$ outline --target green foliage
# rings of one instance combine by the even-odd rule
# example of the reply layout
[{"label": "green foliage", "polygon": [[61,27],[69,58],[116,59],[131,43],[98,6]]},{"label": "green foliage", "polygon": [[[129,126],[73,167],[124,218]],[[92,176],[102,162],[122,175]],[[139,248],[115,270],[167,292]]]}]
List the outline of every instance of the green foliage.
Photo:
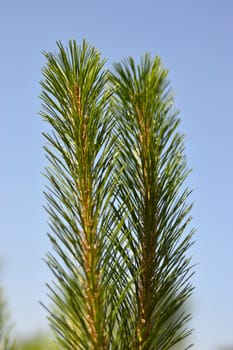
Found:
[{"label": "green foliage", "polygon": [[102,349],[103,345],[108,349],[111,342],[110,338],[114,327],[109,301],[114,298],[114,290],[107,287],[109,276],[109,267],[103,262],[110,249],[109,242],[105,243],[112,216],[108,213],[113,181],[111,176],[113,151],[113,140],[110,136],[110,131],[113,126],[107,106],[110,94],[104,91],[107,80],[107,73],[101,70],[104,63],[95,49],[90,47],[84,42],[81,48],[77,47],[75,42],[70,42],[68,55],[60,43],[58,44],[60,52],[58,56],[51,54],[45,54],[49,63],[43,72],[44,76],[42,98],[45,104],[43,116],[53,127],[53,135],[44,135],[52,148],[45,148],[51,165],[47,169],[47,174],[51,187],[46,195],[48,203],[47,209],[51,222],[51,229],[55,235],[49,235],[51,241],[60,261],[49,253],[48,263],[59,283],[55,288],[51,288],[52,297],[58,310],[67,310],[58,316],[51,312],[51,322],[63,347],[73,349],[79,344],[79,349]]},{"label": "green foliage", "polygon": [[187,201],[190,191],[183,186],[188,173],[184,154],[183,137],[177,130],[179,120],[172,107],[173,101],[168,87],[167,72],[163,67],[159,58],[152,59],[147,53],[137,66],[132,58],[116,65],[113,74],[107,71],[98,51],[85,42],[79,47],[75,41],[70,41],[67,50],[58,42],[58,53],[44,53],[47,62],[43,70],[42,91],[42,117],[51,127],[50,132],[44,134],[47,143],[45,149],[49,163],[45,173],[49,184],[45,193],[51,230],[49,236],[54,252],[47,255],[47,262],[56,280],[48,286],[53,306],[48,309],[50,323],[55,333],[56,340],[61,349],[100,350],[162,350],[171,349],[191,332],[186,327],[189,316],[181,309],[193,290],[190,281],[192,270],[187,252],[191,244],[192,233],[186,233],[186,227],[189,223],[191,206]]},{"label": "green foliage", "polygon": [[17,349],[18,350],[48,350],[46,349],[54,350],[58,350],[58,349],[52,342],[49,338],[49,337],[42,334],[38,334],[27,339],[20,341],[18,346]]},{"label": "green foliage", "polygon": [[6,303],[4,298],[2,289],[0,287],[0,350],[15,350],[16,348],[16,344],[10,340],[10,339],[9,332],[10,334],[8,323],[8,315],[7,310]]},{"label": "green foliage", "polygon": [[[118,151],[120,155],[118,159],[118,167],[123,170],[119,184],[118,201],[118,207],[123,207],[128,216],[124,226],[128,242],[131,247],[130,258],[132,277],[135,282],[133,292],[130,296],[131,305],[129,318],[132,322],[131,349],[169,349],[188,334],[183,329],[189,316],[176,314],[191,293],[192,288],[187,282],[190,277],[190,266],[185,254],[191,243],[192,232],[188,235],[183,235],[185,229],[190,220],[191,205],[186,204],[186,200],[190,192],[188,189],[183,189],[182,185],[188,174],[185,158],[183,154],[183,136],[176,131],[179,121],[177,114],[171,108],[173,101],[168,89],[167,72],[162,66],[159,58],[152,59],[147,53],[142,59],[140,65],[136,66],[132,58],[115,65],[115,72],[112,79],[115,90],[114,114],[118,124]],[[139,269],[141,273],[136,278]]]},{"label": "green foliage", "polygon": [[37,337],[32,337],[32,338],[21,342],[18,348],[18,350],[44,350],[48,348],[47,343],[48,345],[48,340],[45,338],[41,336],[35,336]]}]

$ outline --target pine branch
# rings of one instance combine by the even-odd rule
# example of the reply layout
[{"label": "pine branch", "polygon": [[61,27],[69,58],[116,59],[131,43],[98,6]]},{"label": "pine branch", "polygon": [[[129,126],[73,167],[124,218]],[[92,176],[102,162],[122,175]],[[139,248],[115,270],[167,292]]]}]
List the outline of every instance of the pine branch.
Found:
[{"label": "pine branch", "polygon": [[[142,59],[140,65],[136,66],[132,58],[115,65],[115,73],[112,77],[113,88],[115,89],[115,103],[114,110],[118,125],[119,135],[118,147],[120,155],[118,163],[119,168],[123,168],[121,183],[119,193],[119,203],[123,203],[127,212],[127,226],[125,230],[130,232],[130,237],[132,249],[130,255],[133,268],[132,277],[135,281],[134,292],[131,296],[133,305],[131,317],[135,324],[129,337],[133,340],[130,348],[148,350],[169,349],[175,344],[189,334],[183,327],[189,317],[185,314],[175,317],[181,307],[192,292],[192,287],[188,282],[191,275],[191,267],[185,253],[190,248],[192,233],[185,235],[184,231],[190,220],[190,211],[191,207],[186,201],[189,191],[185,189],[182,195],[178,194],[183,187],[183,183],[189,173],[183,152],[183,136],[176,131],[179,121],[176,114],[171,107],[173,102],[168,87],[167,72],[162,66],[158,57],[153,61],[147,53]],[[139,277],[134,277],[141,270]]]},{"label": "pine branch", "polygon": [[99,52],[84,41],[80,47],[74,41],[70,41],[67,50],[58,41],[58,54],[44,52],[47,62],[43,70],[42,91],[42,117],[50,124],[51,132],[44,134],[47,144],[45,148],[49,164],[46,171],[48,186],[45,193],[50,224],[49,236],[54,252],[47,255],[47,262],[55,277],[54,283],[48,286],[53,306],[48,308],[50,323],[55,332],[58,344],[64,349],[97,350],[163,350],[170,349],[191,333],[185,328],[190,316],[181,310],[194,289],[190,282],[192,268],[188,252],[192,242],[193,231],[185,233],[190,220],[191,205],[188,200],[190,191],[183,186],[189,172],[184,155],[183,136],[177,131],[180,121],[172,107],[173,102],[168,85],[167,73],[157,56],[153,61],[147,53],[142,59],[140,65],[136,66],[132,58],[115,65],[115,73],[110,75],[104,68]]},{"label": "pine branch", "polygon": [[46,173],[47,178],[50,184],[45,194],[47,199],[47,211],[49,215],[51,232],[49,237],[55,251],[56,255],[49,254],[47,259],[48,264],[56,278],[56,284],[50,288],[51,298],[55,305],[55,311],[50,311],[50,323],[55,330],[60,344],[66,349],[109,349],[111,329],[111,322],[107,323],[110,307],[108,301],[112,297],[108,295],[111,291],[106,288],[106,284],[109,278],[109,268],[102,264],[104,257],[109,254],[108,250],[112,246],[105,243],[106,237],[111,226],[108,222],[110,217],[108,203],[111,197],[113,182],[111,174],[114,154],[113,149],[113,140],[108,130],[113,127],[108,110],[109,96],[105,88],[108,78],[108,73],[102,69],[105,62],[101,60],[98,52],[84,41],[80,48],[75,41],[70,41],[68,51],[58,42],[59,54],[45,53],[47,64],[43,71],[42,91],[43,109],[41,115],[50,125],[52,129],[51,134],[45,134],[48,144],[45,148],[49,162]]}]

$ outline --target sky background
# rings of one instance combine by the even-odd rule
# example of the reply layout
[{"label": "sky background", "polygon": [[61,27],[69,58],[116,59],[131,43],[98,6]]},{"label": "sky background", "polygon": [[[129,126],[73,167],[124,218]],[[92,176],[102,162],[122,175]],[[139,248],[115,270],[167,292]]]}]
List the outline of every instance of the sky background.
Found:
[{"label": "sky background", "polygon": [[185,144],[189,166],[194,169],[187,182],[193,190],[192,199],[195,204],[193,211],[193,225],[197,230],[195,237],[196,243],[193,249],[194,261],[198,264],[193,282],[196,287],[192,303],[194,350],[220,350],[223,345],[233,345],[233,275],[233,229],[232,225],[233,171],[233,139],[232,135],[233,119],[232,113],[233,91],[232,85],[233,71],[233,0],[146,0],[142,1],[122,0],[114,1],[97,0],[74,1],[69,0],[11,1],[0,1],[0,180],[0,258],[2,267],[0,283],[4,288],[16,334],[26,337],[39,329],[47,330],[46,313],[37,301],[47,301],[45,283],[52,278],[43,259],[50,246],[46,233],[48,229],[46,214],[42,207],[45,201],[42,193],[45,181],[41,174],[46,163],[41,132],[47,128],[38,115],[40,108],[39,94],[40,90],[41,69],[45,61],[40,51],[55,51],[57,39],[66,44],[69,39],[76,39],[80,44],[84,37],[102,52],[103,57],[107,58],[109,67],[115,62],[131,55],[137,60],[146,52],[161,56],[163,63],[169,70],[169,78],[175,94],[175,105],[180,111],[182,122],[180,130],[186,134]]}]

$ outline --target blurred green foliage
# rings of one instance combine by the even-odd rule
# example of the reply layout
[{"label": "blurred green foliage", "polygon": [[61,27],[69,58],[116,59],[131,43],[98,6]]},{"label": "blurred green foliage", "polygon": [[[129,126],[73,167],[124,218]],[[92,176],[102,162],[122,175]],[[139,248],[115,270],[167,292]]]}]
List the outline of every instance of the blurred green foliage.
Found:
[{"label": "blurred green foliage", "polygon": [[53,348],[49,346],[50,344],[48,343],[50,343],[47,337],[42,335],[37,335],[21,342],[18,347],[18,350],[40,350],[51,349]]},{"label": "blurred green foliage", "polygon": [[9,315],[8,315],[6,303],[4,296],[4,294],[2,288],[0,288],[0,350],[15,350],[17,349],[15,343],[16,342],[11,341],[9,336],[10,330],[10,328],[8,324]]}]

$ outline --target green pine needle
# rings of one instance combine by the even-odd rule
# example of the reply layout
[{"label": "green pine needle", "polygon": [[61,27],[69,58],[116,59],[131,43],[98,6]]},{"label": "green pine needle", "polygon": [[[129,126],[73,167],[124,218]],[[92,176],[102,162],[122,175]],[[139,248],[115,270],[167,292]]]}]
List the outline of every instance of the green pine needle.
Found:
[{"label": "green pine needle", "polygon": [[55,277],[54,283],[49,284],[49,294],[53,304],[48,310],[50,323],[55,332],[56,340],[61,349],[100,350],[169,350],[190,334],[187,324],[191,316],[182,310],[193,289],[190,280],[193,270],[187,253],[192,243],[192,231],[186,234],[186,227],[189,223],[191,208],[188,199],[190,192],[184,184],[189,172],[184,154],[183,136],[178,131],[179,120],[174,110],[167,77],[168,72],[163,67],[159,58],[152,59],[147,53],[137,66],[132,58],[115,65],[113,72],[107,71],[98,51],[85,41],[79,46],[71,40],[66,48],[58,41],[58,53],[44,53],[47,63],[43,69],[42,90],[42,108],[41,115],[51,128],[50,132],[44,134],[46,141],[45,150],[48,161],[46,176],[48,183],[45,193],[50,226],[49,238],[54,252],[47,255],[47,262]]}]

